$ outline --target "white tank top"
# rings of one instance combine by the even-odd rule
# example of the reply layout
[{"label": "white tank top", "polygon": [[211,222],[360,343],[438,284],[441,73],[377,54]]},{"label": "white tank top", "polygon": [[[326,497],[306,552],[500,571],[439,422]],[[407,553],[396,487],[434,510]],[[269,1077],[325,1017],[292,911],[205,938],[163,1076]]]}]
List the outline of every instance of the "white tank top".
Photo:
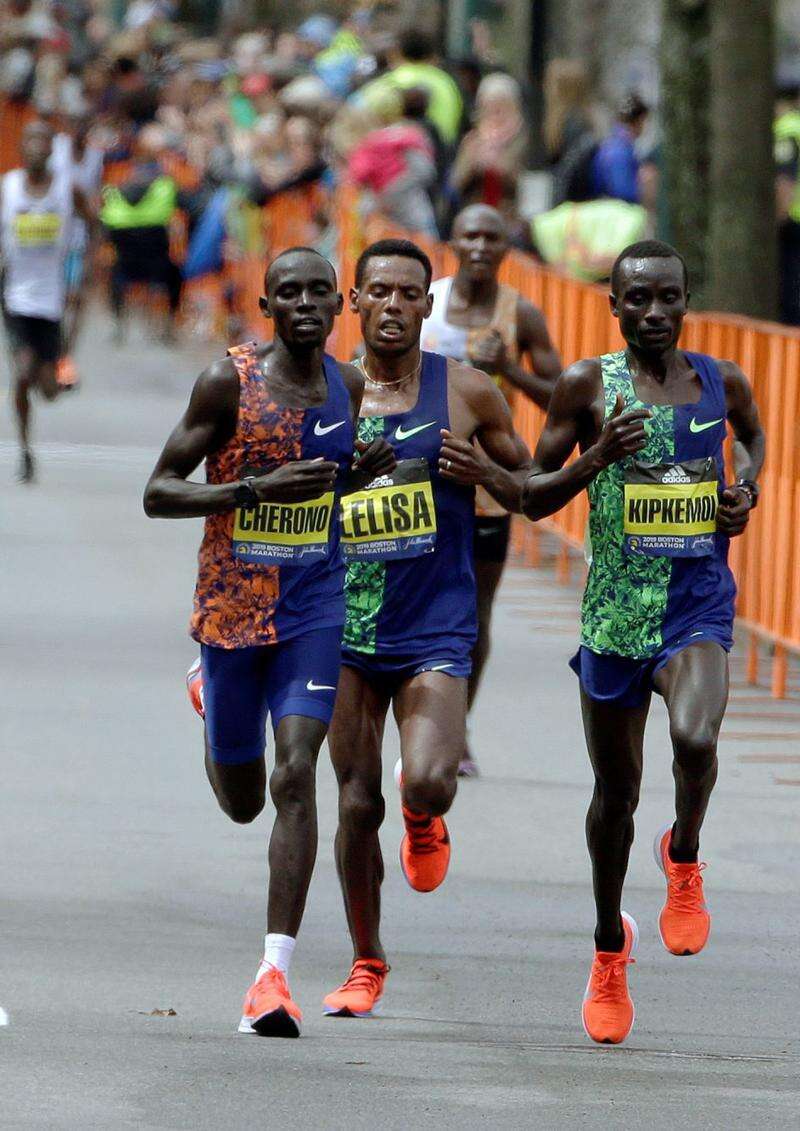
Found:
[{"label": "white tank top", "polygon": [[433,305],[431,314],[423,323],[421,338],[421,348],[426,351],[438,353],[459,362],[465,362],[467,358],[468,340],[469,332],[467,328],[457,326],[447,321],[446,315],[454,277],[445,277],[431,283],[430,292],[433,296]]},{"label": "white tank top", "polygon": [[74,213],[72,183],[69,177],[54,178],[45,197],[36,197],[27,192],[25,170],[17,169],[6,174],[2,181],[2,212],[0,216],[0,235],[5,275],[4,302],[9,313],[58,321],[63,317],[65,292],[64,279],[64,263]]}]

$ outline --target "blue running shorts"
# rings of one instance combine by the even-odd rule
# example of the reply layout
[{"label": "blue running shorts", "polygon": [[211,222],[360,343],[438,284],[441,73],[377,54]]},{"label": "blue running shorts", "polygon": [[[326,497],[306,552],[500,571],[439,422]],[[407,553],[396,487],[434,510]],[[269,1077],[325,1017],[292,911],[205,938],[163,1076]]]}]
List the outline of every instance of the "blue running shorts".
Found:
[{"label": "blue running shorts", "polygon": [[274,732],[284,717],[294,715],[317,719],[328,725],[333,714],[341,657],[341,626],[308,632],[275,644],[229,649],[200,644],[207,740],[213,762],[232,765],[249,762],[264,756],[266,723],[269,714]]},{"label": "blue running shorts", "polygon": [[397,655],[385,653],[371,654],[344,648],[342,654],[342,664],[356,670],[370,683],[391,695],[395,694],[401,685],[415,676],[428,671],[437,671],[454,678],[468,678],[472,667],[470,646],[458,643],[449,642],[438,647],[428,647],[424,654],[409,655],[403,654]]},{"label": "blue running shorts", "polygon": [[610,654],[598,654],[582,645],[568,664],[578,676],[583,689],[590,698],[625,708],[635,708],[643,705],[655,688],[653,678],[676,654],[695,644],[707,641],[717,643],[728,653],[733,643],[729,627],[716,625],[697,629],[668,643],[654,656],[641,660]]}]

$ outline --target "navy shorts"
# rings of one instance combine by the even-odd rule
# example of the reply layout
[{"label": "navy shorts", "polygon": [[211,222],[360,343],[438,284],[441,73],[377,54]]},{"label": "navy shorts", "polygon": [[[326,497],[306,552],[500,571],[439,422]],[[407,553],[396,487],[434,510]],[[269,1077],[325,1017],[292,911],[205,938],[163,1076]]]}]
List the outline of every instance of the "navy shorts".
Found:
[{"label": "navy shorts", "polygon": [[267,715],[271,717],[273,731],[288,714],[318,719],[328,725],[333,712],[341,658],[341,627],[334,627],[308,632],[275,644],[229,649],[201,644],[201,657],[206,729],[209,750],[213,762],[234,765],[255,760],[264,756]]},{"label": "navy shorts", "polygon": [[415,676],[428,671],[437,671],[454,678],[468,678],[472,668],[471,649],[467,644],[450,642],[445,645],[432,647],[414,655],[401,654],[397,655],[385,653],[371,654],[343,648],[342,664],[359,672],[368,682],[390,695],[394,695],[401,685]]},{"label": "navy shorts", "polygon": [[496,516],[486,516],[476,515],[474,522],[473,546],[474,550],[474,560],[499,564],[505,563],[508,555],[511,527],[511,514]]},{"label": "navy shorts", "polygon": [[612,654],[599,654],[582,645],[568,664],[578,676],[583,689],[590,698],[625,708],[635,708],[643,705],[651,693],[657,690],[653,682],[655,675],[678,653],[695,644],[710,641],[718,644],[728,653],[733,643],[730,630],[722,626],[711,626],[695,630],[666,644],[656,655],[645,659],[633,659]]},{"label": "navy shorts", "polygon": [[5,327],[10,347],[14,353],[24,349],[30,349],[39,363],[52,363],[57,361],[61,352],[61,322],[44,318],[15,314],[5,311],[4,316]]}]

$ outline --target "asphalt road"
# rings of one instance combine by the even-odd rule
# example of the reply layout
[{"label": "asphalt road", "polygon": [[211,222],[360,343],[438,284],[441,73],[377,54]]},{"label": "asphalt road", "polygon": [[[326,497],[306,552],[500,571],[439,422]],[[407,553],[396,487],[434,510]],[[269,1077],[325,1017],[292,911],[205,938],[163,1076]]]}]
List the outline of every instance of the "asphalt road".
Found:
[{"label": "asphalt road", "polygon": [[652,833],[672,815],[664,710],[656,704],[648,733],[646,778],[625,902],[642,931],[638,960],[630,974],[638,1021],[628,1044],[618,1049],[591,1046],[580,1026],[579,1009],[591,955],[592,907],[582,822],[591,786],[568,657],[576,639],[576,590],[557,587],[551,571],[509,570],[499,599],[493,659],[472,736],[485,776],[462,785],[452,813],[453,865],[444,887],[427,897],[409,892],[396,864],[401,820],[390,777],[397,741],[391,735],[386,756],[385,937],[392,965],[382,1020],[348,1021],[321,1017],[320,1000],[347,972],[350,954],[332,856],[336,806],[332,771],[324,756],[319,773],[320,851],[291,981],[307,1020],[299,1042],[237,1036],[241,999],[258,961],[264,927],[267,812],[252,827],[236,827],[218,811],[204,778],[200,724],[186,703],[183,676],[195,650],[186,633],[200,523],[147,521],[139,503],[145,477],[200,368],[218,351],[197,345],[167,354],[135,329],[126,348],[109,346],[103,322],[93,321],[79,356],[86,379],[80,392],[36,410],[41,482],[27,489],[13,484],[14,447],[7,403],[0,424],[0,699],[4,764],[0,827],[0,1002],[10,1022],[0,1029],[0,1128],[299,1128],[398,1131],[407,1128],[785,1128],[798,1126],[800,699],[775,707],[764,688],[745,688],[734,658],[734,700],[721,745],[722,770],[702,843],[714,930],[705,954],[680,960],[663,951],[654,926],[663,888],[651,855]]}]

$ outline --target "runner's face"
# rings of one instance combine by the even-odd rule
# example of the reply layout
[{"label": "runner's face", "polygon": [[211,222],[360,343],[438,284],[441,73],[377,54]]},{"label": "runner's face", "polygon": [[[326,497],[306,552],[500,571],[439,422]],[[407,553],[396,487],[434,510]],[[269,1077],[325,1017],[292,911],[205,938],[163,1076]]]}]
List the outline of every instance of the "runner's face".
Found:
[{"label": "runner's face", "polygon": [[333,269],[322,257],[315,255],[292,255],[283,258],[268,270],[268,294],[260,300],[261,311],[273,320],[276,334],[288,345],[297,349],[316,349],[324,345],[332,330],[335,317],[342,311],[343,297],[337,290]]},{"label": "runner's face", "polygon": [[29,172],[40,172],[45,169],[52,150],[52,132],[49,127],[42,124],[37,124],[28,127],[25,131],[21,143],[21,151],[24,167]]},{"label": "runner's face", "polygon": [[688,302],[682,263],[676,258],[625,259],[620,266],[617,295],[611,297],[611,309],[619,321],[621,333],[629,344],[645,352],[660,354],[674,347],[679,338]]},{"label": "runner's face", "polygon": [[429,294],[424,266],[417,260],[401,256],[374,257],[367,261],[361,286],[352,290],[350,295],[351,309],[359,314],[363,339],[376,354],[401,355],[408,352],[418,345],[423,321],[431,312],[433,298]]},{"label": "runner's face", "polygon": [[466,213],[456,221],[451,246],[458,259],[460,273],[477,282],[495,278],[501,263],[508,249],[508,244],[503,224],[500,218],[487,210],[476,210]]}]

